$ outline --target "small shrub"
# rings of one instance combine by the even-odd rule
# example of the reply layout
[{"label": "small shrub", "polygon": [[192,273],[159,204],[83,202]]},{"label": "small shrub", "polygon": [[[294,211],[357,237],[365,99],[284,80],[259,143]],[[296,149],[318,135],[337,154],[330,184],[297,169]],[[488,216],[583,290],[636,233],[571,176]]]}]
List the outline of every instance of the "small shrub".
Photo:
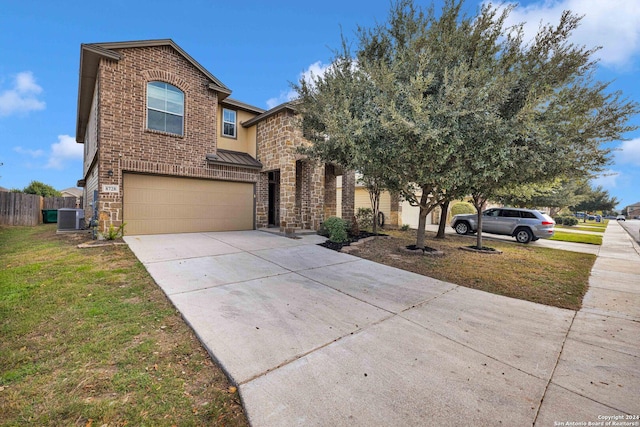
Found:
[{"label": "small shrub", "polygon": [[451,206],[451,210],[450,211],[452,216],[463,214],[475,214],[476,210],[474,206],[470,203],[466,202],[456,202]]},{"label": "small shrub", "polygon": [[336,243],[342,243],[348,241],[347,230],[347,223],[340,218],[333,216],[326,219],[323,224],[329,232],[329,241]]},{"label": "small shrub", "polygon": [[105,232],[101,233],[103,237],[107,240],[114,240],[120,237],[124,237],[124,228],[126,224],[124,223],[117,228],[112,224],[111,223],[109,227]]},{"label": "small shrub", "polygon": [[566,216],[562,218],[562,224],[568,226],[573,226],[577,225],[579,221],[578,220],[576,217],[570,216]]},{"label": "small shrub", "polygon": [[371,208],[363,208],[361,207],[357,209],[356,216],[356,220],[360,229],[370,231],[372,230],[373,220],[373,212]]},{"label": "small shrub", "polygon": [[556,223],[556,225],[563,225],[564,221],[564,217],[560,216],[556,217],[555,216],[554,220]]},{"label": "small shrub", "polygon": [[321,223],[318,229],[317,234],[328,238],[330,235],[329,231],[325,225],[324,221],[323,223]]},{"label": "small shrub", "polygon": [[408,231],[410,227],[409,224],[403,224],[400,229],[402,230],[400,231]]}]

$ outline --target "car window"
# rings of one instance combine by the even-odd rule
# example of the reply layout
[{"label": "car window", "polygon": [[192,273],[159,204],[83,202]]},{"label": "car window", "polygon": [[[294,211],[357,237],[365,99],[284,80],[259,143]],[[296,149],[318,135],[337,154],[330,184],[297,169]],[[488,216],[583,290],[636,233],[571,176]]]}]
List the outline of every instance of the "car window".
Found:
[{"label": "car window", "polygon": [[520,217],[520,213],[521,212],[512,210],[506,209],[502,209],[500,215],[501,217],[505,217],[518,218]]},{"label": "car window", "polygon": [[499,214],[499,210],[497,209],[490,209],[486,211],[482,214],[485,216],[493,217],[497,217]]},{"label": "car window", "polygon": [[536,219],[536,217],[534,213],[525,211],[521,211],[521,217],[524,218],[532,219]]}]

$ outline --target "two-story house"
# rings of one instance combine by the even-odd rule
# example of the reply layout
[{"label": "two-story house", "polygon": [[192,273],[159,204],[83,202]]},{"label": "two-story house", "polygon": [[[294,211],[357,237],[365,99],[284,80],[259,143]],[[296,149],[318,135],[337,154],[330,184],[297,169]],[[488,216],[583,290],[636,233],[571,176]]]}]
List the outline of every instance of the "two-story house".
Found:
[{"label": "two-story house", "polygon": [[242,230],[273,226],[289,232],[299,228],[316,230],[325,217],[336,214],[336,177],[343,174],[342,217],[353,218],[354,172],[343,173],[338,167],[311,161],[298,153],[297,147],[308,143],[295,125],[295,109],[288,103],[266,111],[230,98],[231,90],[170,39],[141,41],[81,44],[76,141],[84,144],[83,178],[77,184],[84,188],[85,217],[97,217],[99,231],[125,223],[127,234],[154,234],[188,232]]}]

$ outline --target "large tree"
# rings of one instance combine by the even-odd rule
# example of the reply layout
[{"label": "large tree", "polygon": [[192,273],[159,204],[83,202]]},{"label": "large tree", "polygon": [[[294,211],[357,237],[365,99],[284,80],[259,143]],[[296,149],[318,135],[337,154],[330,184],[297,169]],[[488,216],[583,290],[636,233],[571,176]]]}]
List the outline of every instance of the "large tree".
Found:
[{"label": "large tree", "polygon": [[[601,186],[595,188],[589,187],[587,191],[585,191],[580,202],[571,206],[571,210],[575,212],[581,211],[586,212],[593,212],[598,211],[609,212],[615,209],[619,202],[616,197],[610,196],[609,192]],[[585,222],[586,220],[586,214],[585,216]]]},{"label": "large tree", "polygon": [[38,181],[32,181],[28,186],[24,188],[22,192],[29,194],[33,194],[38,195],[45,197],[60,197],[61,193],[57,190],[51,186]]},{"label": "large tree", "polygon": [[607,93],[608,85],[592,79],[596,64],[591,58],[595,50],[571,44],[568,40],[581,19],[566,11],[557,26],[544,25],[531,43],[524,40],[523,25],[506,29],[505,23],[512,7],[498,9],[489,4],[482,7],[477,16],[472,17],[462,14],[462,1],[447,0],[438,16],[432,7],[425,12],[410,0],[401,0],[393,5],[387,22],[370,29],[359,29],[357,48],[353,56],[345,43],[332,68],[350,76],[342,85],[332,84],[333,73],[316,78],[315,85],[300,84],[299,91],[305,128],[314,130],[314,152],[331,153],[335,161],[366,163],[383,172],[381,178],[388,188],[400,191],[407,200],[420,207],[420,217],[416,247],[424,247],[424,229],[427,213],[448,198],[471,195],[478,212],[479,229],[477,247],[482,248],[481,213],[487,200],[494,198],[501,187],[551,181],[562,176],[582,176],[601,170],[608,162],[609,150],[601,143],[618,139],[631,128],[626,124],[629,116],[638,112],[637,105],[622,98],[620,93]]},{"label": "large tree", "polygon": [[303,80],[295,87],[299,95],[295,105],[301,119],[300,124],[304,136],[314,144],[299,149],[310,157],[339,165],[348,170],[355,170],[363,175],[361,181],[369,192],[373,213],[372,230],[376,233],[381,191],[387,189],[390,182],[394,182],[392,165],[388,160],[393,151],[389,150],[391,141],[385,129],[379,126],[377,106],[370,103],[375,87],[372,82],[355,63],[357,62],[352,56],[344,43],[342,51],[336,55],[331,65],[322,76],[315,76],[313,83]]}]

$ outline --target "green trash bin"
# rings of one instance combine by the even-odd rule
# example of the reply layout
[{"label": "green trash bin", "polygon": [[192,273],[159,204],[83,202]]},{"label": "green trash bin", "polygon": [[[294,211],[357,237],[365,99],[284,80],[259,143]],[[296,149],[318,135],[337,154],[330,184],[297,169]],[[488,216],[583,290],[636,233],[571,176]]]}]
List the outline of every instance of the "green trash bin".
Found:
[{"label": "green trash bin", "polygon": [[43,219],[43,223],[57,223],[57,221],[58,211],[54,209],[49,209],[45,210],[42,210]]}]

